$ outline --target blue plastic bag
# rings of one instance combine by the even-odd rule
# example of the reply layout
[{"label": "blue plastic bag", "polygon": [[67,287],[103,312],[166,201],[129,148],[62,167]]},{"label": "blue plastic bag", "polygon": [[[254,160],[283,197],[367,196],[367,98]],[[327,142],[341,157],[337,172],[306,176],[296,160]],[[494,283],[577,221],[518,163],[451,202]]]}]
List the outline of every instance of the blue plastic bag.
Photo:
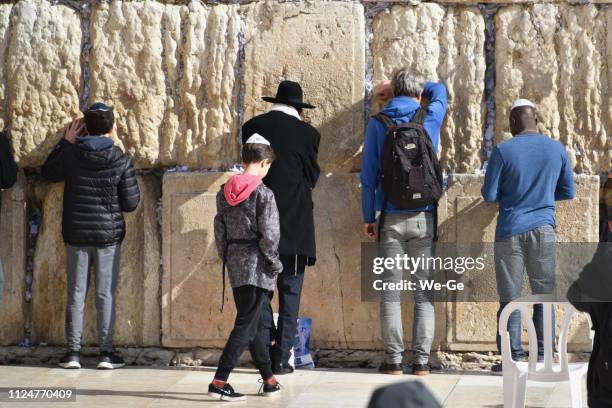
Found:
[{"label": "blue plastic bag", "polygon": [[309,350],[309,345],[312,326],[312,319],[305,317],[299,317],[298,322],[297,333],[295,341],[294,352],[294,360],[296,368],[313,369],[315,365]]}]

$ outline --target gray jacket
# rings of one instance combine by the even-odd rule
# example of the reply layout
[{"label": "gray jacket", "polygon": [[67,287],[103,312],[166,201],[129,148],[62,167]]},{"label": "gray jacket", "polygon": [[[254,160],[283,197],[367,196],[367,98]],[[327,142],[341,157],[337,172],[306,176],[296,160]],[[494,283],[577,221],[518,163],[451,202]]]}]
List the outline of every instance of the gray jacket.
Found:
[{"label": "gray jacket", "polygon": [[[234,207],[230,206],[225,198],[222,186],[217,196],[217,214],[214,221],[215,240],[219,256],[222,260],[226,254],[226,264],[231,286],[235,288],[246,285],[251,285],[270,290],[275,290],[277,276],[284,269],[279,259],[278,248],[280,237],[279,215],[273,192],[263,184],[260,184],[247,199]],[[252,242],[231,243],[231,240],[251,240]]]}]

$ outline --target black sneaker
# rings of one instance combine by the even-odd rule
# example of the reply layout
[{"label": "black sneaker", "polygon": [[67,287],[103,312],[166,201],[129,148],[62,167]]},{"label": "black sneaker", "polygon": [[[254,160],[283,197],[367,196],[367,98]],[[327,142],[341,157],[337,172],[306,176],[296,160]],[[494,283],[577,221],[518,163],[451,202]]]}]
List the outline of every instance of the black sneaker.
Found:
[{"label": "black sneaker", "polygon": [[246,401],[246,396],[242,394],[235,392],[232,386],[227,382],[223,388],[216,387],[211,382],[208,389],[208,396],[219,400],[231,402],[238,401]]},{"label": "black sneaker", "polygon": [[262,383],[262,384],[259,391],[259,394],[264,396],[265,397],[274,397],[280,395],[281,387],[279,383],[273,384],[266,384],[263,379],[258,380]]},{"label": "black sneaker", "polygon": [[100,352],[97,368],[100,369],[112,369],[121,368],[125,366],[124,360],[118,355],[111,352]]},{"label": "black sneaker", "polygon": [[276,375],[281,375],[290,374],[294,372],[294,368],[290,365],[287,362],[286,364],[282,364],[273,368],[273,373]]},{"label": "black sneaker", "polygon": [[430,374],[431,370],[430,366],[427,364],[413,364],[412,367],[412,374],[414,375],[421,376],[425,376]]},{"label": "black sneaker", "polygon": [[401,364],[393,363],[388,363],[384,362],[379,366],[378,371],[383,374],[394,375],[402,375],[403,373],[403,368]]},{"label": "black sneaker", "polygon": [[59,362],[59,366],[65,369],[81,369],[80,358],[80,351],[69,351],[61,358]]},{"label": "black sneaker", "polygon": [[496,363],[498,364],[494,364],[491,368],[491,374],[494,375],[503,375],[502,368],[502,364],[500,363]]}]

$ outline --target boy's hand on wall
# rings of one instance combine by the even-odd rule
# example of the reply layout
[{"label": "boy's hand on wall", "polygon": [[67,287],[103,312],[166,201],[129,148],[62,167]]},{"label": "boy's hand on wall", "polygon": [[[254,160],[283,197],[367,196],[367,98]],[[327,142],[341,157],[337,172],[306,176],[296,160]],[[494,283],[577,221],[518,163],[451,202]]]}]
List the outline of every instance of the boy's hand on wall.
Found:
[{"label": "boy's hand on wall", "polygon": [[75,143],[77,138],[83,134],[85,129],[85,125],[83,119],[79,118],[74,120],[65,127],[64,132],[64,138],[73,145]]}]

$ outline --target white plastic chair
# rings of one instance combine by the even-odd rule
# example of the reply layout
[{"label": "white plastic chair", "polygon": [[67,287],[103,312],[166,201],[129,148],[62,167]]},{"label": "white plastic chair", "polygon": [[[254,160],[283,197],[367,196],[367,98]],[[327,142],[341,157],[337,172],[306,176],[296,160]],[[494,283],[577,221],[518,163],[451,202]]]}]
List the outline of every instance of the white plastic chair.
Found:
[{"label": "white plastic chair", "polygon": [[[572,317],[576,310],[570,303],[554,301],[552,297],[539,295],[536,297],[532,296],[519,299],[508,304],[501,312],[499,326],[499,333],[501,337],[504,408],[525,408],[526,388],[527,380],[539,382],[558,382],[569,381],[572,408],[582,408],[582,388],[583,380],[588,368],[588,363],[569,363],[567,352],[568,333]],[[507,327],[510,315],[516,310],[520,311],[522,323],[526,324],[529,341],[529,357],[528,362],[518,362],[513,360],[511,356],[510,339]],[[537,339],[535,327],[528,307],[535,304],[543,304],[543,311],[544,363],[537,363],[538,354]],[[553,363],[553,342],[552,317],[557,304],[565,305],[565,315],[559,336],[558,350],[560,363]]]}]

